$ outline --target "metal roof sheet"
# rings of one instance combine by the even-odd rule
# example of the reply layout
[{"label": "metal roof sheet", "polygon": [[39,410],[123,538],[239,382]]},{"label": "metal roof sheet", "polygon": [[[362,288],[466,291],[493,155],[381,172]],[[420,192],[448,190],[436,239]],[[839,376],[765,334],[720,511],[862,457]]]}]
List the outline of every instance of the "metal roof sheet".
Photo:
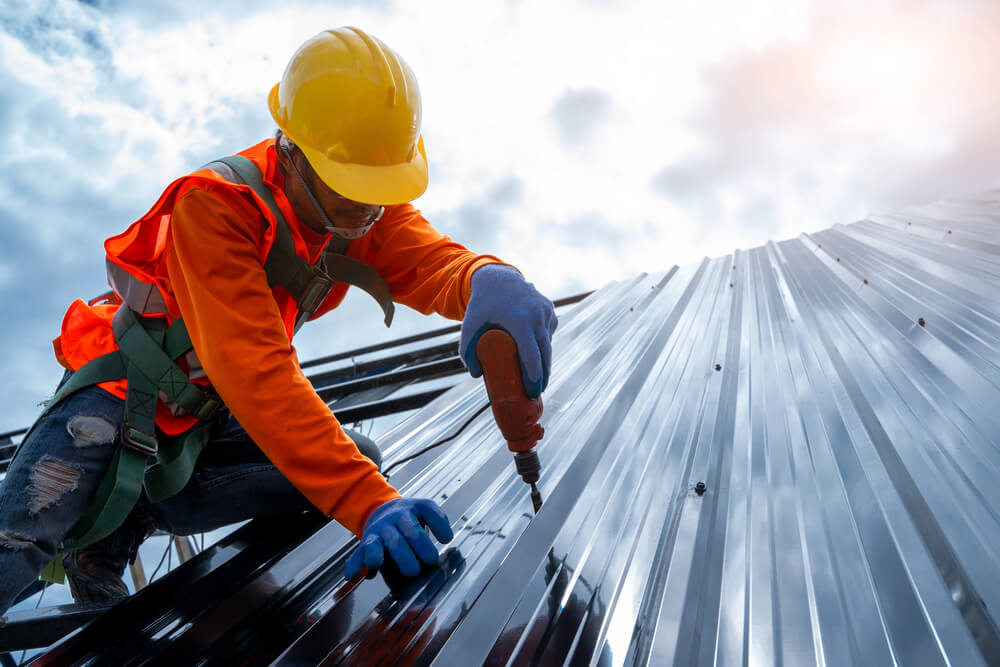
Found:
[{"label": "metal roof sheet", "polygon": [[[978,196],[908,210],[605,286],[561,317],[545,405],[541,489],[545,502],[537,516],[489,412],[477,416],[456,438],[395,469],[390,479],[406,495],[436,498],[450,515],[457,533],[438,567],[412,582],[342,580],[350,538],[338,525],[294,527],[295,542],[269,546],[272,532],[250,525],[111,612],[49,653],[53,658],[84,654],[88,638],[116,637],[117,646],[99,651],[151,657],[303,664],[358,664],[947,665],[1000,664],[1000,319],[1000,189]],[[452,434],[487,401],[481,381],[467,378],[380,439],[388,465]],[[122,624],[143,637],[142,650],[122,632]],[[166,617],[156,598],[175,604]]]}]

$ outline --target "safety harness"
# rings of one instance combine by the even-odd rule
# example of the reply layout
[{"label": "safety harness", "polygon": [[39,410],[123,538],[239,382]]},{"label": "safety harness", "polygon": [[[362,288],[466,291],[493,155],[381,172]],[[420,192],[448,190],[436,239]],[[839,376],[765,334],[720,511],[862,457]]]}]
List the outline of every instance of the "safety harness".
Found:
[{"label": "safety harness", "polygon": [[[182,317],[168,325],[162,314],[167,310],[157,286],[146,284],[109,261],[109,282],[113,289],[111,298],[122,302],[113,319],[113,334],[119,349],[91,360],[68,378],[42,412],[38,420],[69,395],[87,386],[126,378],[127,386],[120,444],[87,512],[70,530],[54,563],[41,573],[44,580],[63,581],[62,554],[84,548],[109,535],[122,524],[144,490],[151,502],[158,502],[179,492],[187,484],[199,455],[207,443],[212,424],[224,406],[218,396],[191,381],[177,361],[194,350]],[[296,332],[319,307],[337,281],[357,286],[372,296],[383,309],[385,325],[389,326],[395,312],[387,284],[372,267],[345,255],[350,241],[333,238],[315,265],[296,255],[290,229],[255,163],[244,156],[229,156],[205,165],[230,182],[248,185],[272,212],[277,222],[274,241],[263,266],[270,286],[283,286],[297,302]],[[180,435],[169,436],[155,429],[156,402],[161,397],[198,419],[196,424]],[[27,441],[33,426],[21,441]]]}]

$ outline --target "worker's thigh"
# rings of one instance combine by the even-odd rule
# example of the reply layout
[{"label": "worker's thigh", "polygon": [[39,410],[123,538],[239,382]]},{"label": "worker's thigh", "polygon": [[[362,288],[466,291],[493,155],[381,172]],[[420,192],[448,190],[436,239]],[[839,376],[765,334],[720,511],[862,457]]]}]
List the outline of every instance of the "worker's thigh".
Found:
[{"label": "worker's thigh", "polygon": [[[179,493],[156,504],[150,510],[157,526],[174,534],[185,535],[207,531],[249,519],[283,513],[308,511],[315,508],[262,453],[234,418],[230,419],[215,431],[187,485]],[[345,429],[363,454],[380,466],[381,454],[373,441],[359,433]]]},{"label": "worker's thigh", "polygon": [[80,390],[65,398],[36,423],[22,445],[0,486],[0,611],[4,610],[16,594],[36,578],[40,570],[54,558],[58,545],[91,504],[119,442],[124,402],[94,385]]}]

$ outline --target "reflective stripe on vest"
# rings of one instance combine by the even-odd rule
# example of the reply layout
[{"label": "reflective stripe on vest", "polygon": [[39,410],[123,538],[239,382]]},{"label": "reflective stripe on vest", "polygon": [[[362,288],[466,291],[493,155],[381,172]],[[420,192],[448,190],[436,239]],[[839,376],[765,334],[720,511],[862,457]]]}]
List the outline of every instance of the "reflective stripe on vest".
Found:
[{"label": "reflective stripe on vest", "polygon": [[136,312],[147,315],[168,313],[166,304],[160,291],[155,285],[144,282],[110,260],[106,259],[108,283],[114,292],[120,297],[122,301]]}]

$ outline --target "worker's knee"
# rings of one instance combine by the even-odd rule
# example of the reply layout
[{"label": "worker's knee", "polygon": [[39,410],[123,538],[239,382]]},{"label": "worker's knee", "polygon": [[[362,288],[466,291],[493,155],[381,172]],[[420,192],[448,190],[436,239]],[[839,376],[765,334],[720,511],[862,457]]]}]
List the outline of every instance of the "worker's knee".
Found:
[{"label": "worker's knee", "polygon": [[351,429],[344,429],[348,436],[352,438],[361,453],[375,463],[377,467],[381,470],[382,456],[380,450],[374,441],[368,437],[358,432]]}]

